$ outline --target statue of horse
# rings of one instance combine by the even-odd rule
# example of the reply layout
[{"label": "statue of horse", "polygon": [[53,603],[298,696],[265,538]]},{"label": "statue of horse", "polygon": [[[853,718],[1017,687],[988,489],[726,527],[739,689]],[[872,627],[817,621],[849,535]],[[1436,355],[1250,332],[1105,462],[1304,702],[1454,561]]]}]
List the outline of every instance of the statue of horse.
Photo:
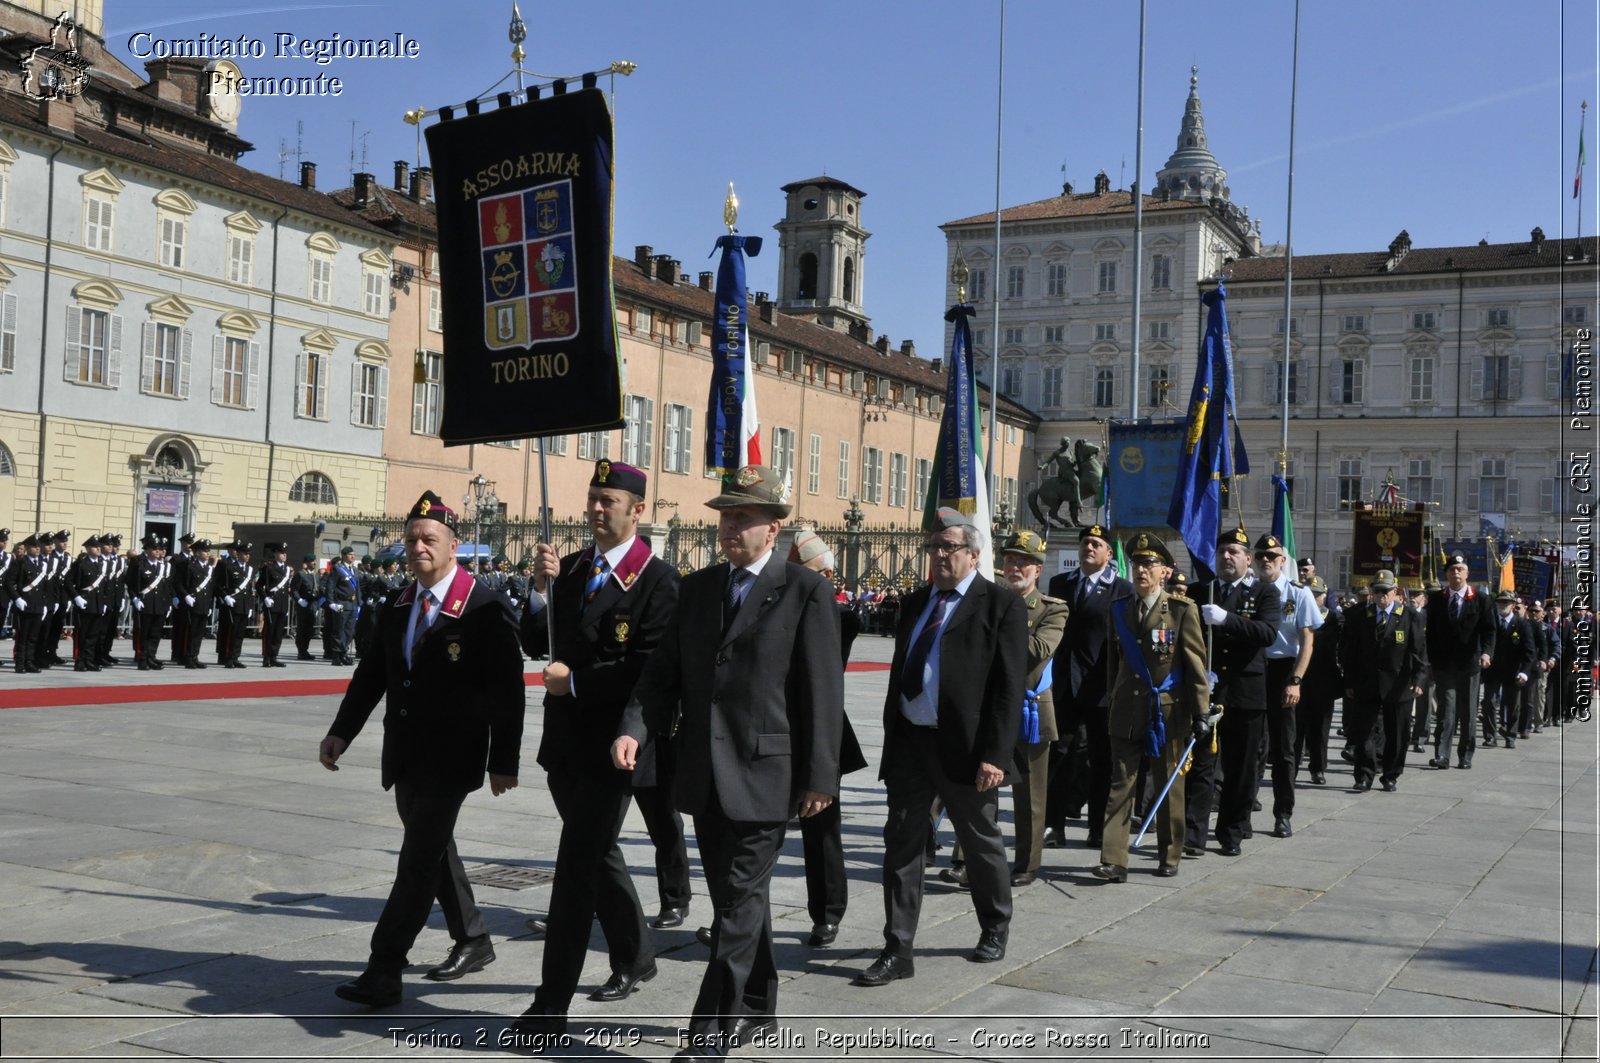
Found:
[{"label": "statue of horse", "polygon": [[[1101,446],[1081,439],[1074,444],[1070,437],[1063,437],[1057,450],[1037,467],[1043,472],[1052,464],[1056,465],[1058,475],[1045,481],[1028,495],[1028,504],[1041,528],[1047,532],[1053,527],[1065,528],[1080,527],[1080,508],[1087,505],[1092,512],[1097,507],[1104,473],[1103,463],[1099,457]],[[1058,511],[1063,502],[1068,508],[1068,518],[1063,521]]]}]

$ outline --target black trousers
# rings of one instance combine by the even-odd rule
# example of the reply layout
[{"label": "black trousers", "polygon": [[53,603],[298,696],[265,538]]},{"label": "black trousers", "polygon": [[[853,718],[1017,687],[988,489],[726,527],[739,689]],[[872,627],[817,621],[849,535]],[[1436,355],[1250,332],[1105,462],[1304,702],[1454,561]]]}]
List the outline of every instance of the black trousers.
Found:
[{"label": "black trousers", "polygon": [[1486,685],[1486,705],[1490,712],[1485,721],[1490,730],[1504,737],[1516,737],[1521,713],[1523,686],[1518,685],[1514,673],[1506,678],[1490,678]]},{"label": "black trousers", "polygon": [[683,819],[673,806],[669,781],[660,777],[661,746],[658,742],[658,785],[636,789],[633,796],[645,822],[647,832],[654,848],[659,904],[661,908],[689,909],[692,895]]},{"label": "black trousers", "polygon": [[[1184,846],[1203,850],[1210,831],[1210,819],[1216,804],[1219,754],[1212,749],[1212,738],[1208,737],[1195,745],[1191,767],[1179,784],[1185,789],[1185,819]],[[1220,744],[1220,735],[1213,736]]]},{"label": "black trousers", "polygon": [[1481,672],[1476,668],[1451,668],[1436,665],[1433,670],[1433,680],[1436,697],[1437,721],[1434,745],[1434,755],[1437,760],[1449,761],[1452,734],[1459,727],[1457,747],[1459,757],[1468,759],[1476,749],[1477,727],[1473,715],[1478,706]]},{"label": "black trousers", "polygon": [[181,595],[173,610],[170,649],[170,659],[172,663],[186,663],[189,641],[188,635],[192,609],[182,602]]},{"label": "black trousers", "polygon": [[[1267,710],[1266,714],[1266,769],[1270,769],[1273,793],[1273,818],[1293,816],[1295,804],[1295,746],[1297,715],[1296,708],[1283,708],[1282,701],[1288,680],[1293,674],[1296,658],[1269,658],[1266,663]],[[1258,768],[1257,780],[1261,773]]]},{"label": "black trousers", "polygon": [[313,606],[301,607],[296,605],[296,614],[295,643],[298,656],[304,657],[310,655],[310,646],[316,622],[316,611]]},{"label": "black trousers", "polygon": [[718,1046],[725,1052],[734,1022],[743,1015],[767,1016],[776,1014],[778,980],[772,944],[770,900],[770,880],[785,833],[785,822],[735,821],[723,814],[714,786],[705,809],[694,816],[695,834],[715,914],[712,929],[711,951],[690,1020],[690,1030],[701,1046]]},{"label": "black trousers", "polygon": [[121,618],[121,602],[112,599],[107,605],[102,625],[99,632],[99,641],[95,649],[96,659],[103,662],[110,658],[114,642],[117,636]]},{"label": "black trousers", "polygon": [[334,658],[348,658],[354,653],[353,635],[357,619],[356,614],[357,602],[341,602],[342,610],[336,611],[329,608],[324,611],[324,640],[328,655]]},{"label": "black trousers", "polygon": [[1325,774],[1328,763],[1328,751],[1334,699],[1330,692],[1303,689],[1300,701],[1296,707],[1296,725],[1293,750],[1296,774],[1303,760],[1312,774]]},{"label": "black trousers", "polygon": [[205,599],[197,599],[195,606],[189,609],[188,621],[185,628],[186,634],[185,661],[199,662],[200,655],[210,613],[210,601]]},{"label": "black trousers", "polygon": [[395,881],[372,936],[369,969],[398,975],[408,963],[408,951],[425,924],[437,898],[452,939],[459,943],[487,933],[453,839],[453,828],[467,793],[443,792],[402,780],[394,786],[396,805],[404,828]]},{"label": "black trousers", "polygon": [[96,605],[88,609],[73,608],[73,629],[72,644],[74,661],[78,664],[86,666],[98,666],[99,650],[105,618]]},{"label": "black trousers", "polygon": [[149,663],[155,662],[162,636],[165,619],[164,612],[152,607],[141,609],[134,609],[132,622],[135,641],[135,658]]},{"label": "black trousers", "polygon": [[949,780],[942,768],[937,747],[937,731],[897,719],[885,741],[882,768],[888,811],[883,833],[885,850],[882,876],[886,919],[884,933],[886,952],[910,957],[920,916],[928,834],[928,812],[936,797],[942,800],[963,851],[972,898],[981,929],[1007,931],[1012,915],[1011,870],[998,817],[1000,786],[980,793],[973,783]]},{"label": "black trousers", "polygon": [[37,607],[30,602],[30,608],[22,611],[13,608],[13,651],[14,667],[19,671],[28,671],[37,667],[37,657],[42,618]]},{"label": "black trousers", "polygon": [[597,917],[606,941],[613,972],[640,974],[654,962],[655,952],[625,860],[616,842],[629,806],[631,789],[627,773],[614,770],[603,771],[563,770],[549,773],[549,789],[562,821],[542,962],[542,981],[537,992],[538,1003],[557,1013],[566,1013],[581,975],[592,927]]},{"label": "black trousers", "polygon": [[1219,764],[1221,775],[1217,788],[1217,815],[1215,829],[1216,840],[1224,847],[1237,847],[1242,843],[1244,832],[1249,825],[1258,774],[1257,753],[1267,713],[1260,710],[1233,710],[1225,712],[1218,724]]},{"label": "black trousers", "polygon": [[264,663],[271,663],[278,657],[287,627],[287,610],[278,610],[268,609],[263,612],[262,655]]},{"label": "black trousers", "polygon": [[808,913],[813,923],[838,925],[844,916],[848,901],[848,879],[845,868],[841,828],[840,802],[836,799],[827,809],[813,816],[800,818],[805,871]]},{"label": "black trousers", "polygon": [[42,634],[42,644],[40,648],[43,659],[49,660],[59,656],[59,646],[67,620],[70,606],[70,596],[65,596],[52,610]]},{"label": "black trousers", "polygon": [[1045,824],[1061,837],[1069,812],[1074,819],[1080,816],[1089,791],[1088,735],[1086,725],[1079,723],[1062,731],[1062,737],[1052,743],[1049,761]]}]

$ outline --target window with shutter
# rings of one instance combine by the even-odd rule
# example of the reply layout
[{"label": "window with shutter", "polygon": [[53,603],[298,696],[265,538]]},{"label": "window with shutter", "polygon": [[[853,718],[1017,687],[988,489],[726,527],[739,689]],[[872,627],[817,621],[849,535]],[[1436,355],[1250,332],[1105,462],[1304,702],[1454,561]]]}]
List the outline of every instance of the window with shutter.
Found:
[{"label": "window with shutter", "polygon": [[1507,377],[1506,396],[1508,401],[1518,401],[1522,395],[1522,355],[1510,355],[1507,361]]},{"label": "window with shutter", "polygon": [[14,372],[17,340],[17,295],[10,293],[0,294],[0,373]]},{"label": "window with shutter", "polygon": [[317,371],[315,383],[316,390],[315,417],[320,420],[327,420],[327,406],[329,373],[331,358],[325,354],[316,355]]},{"label": "window with shutter", "polygon": [[140,388],[142,393],[149,394],[154,391],[156,378],[156,324],[151,321],[145,321],[141,328],[141,365]]},{"label": "window with shutter", "polygon": [[66,313],[64,356],[64,378],[70,382],[77,382],[80,358],[80,332],[83,312],[81,308],[74,306],[67,306]]},{"label": "window with shutter", "polygon": [[388,387],[388,378],[389,372],[387,367],[376,367],[376,373],[377,417],[375,426],[381,429],[386,427],[387,415]]},{"label": "window with shutter", "polygon": [[260,355],[260,342],[251,341],[248,345],[248,369],[246,383],[245,406],[249,409],[254,409],[258,407],[259,384],[261,360]]},{"label": "window with shutter", "polygon": [[[224,350],[226,339],[216,335],[213,339],[213,350],[210,399],[213,404],[221,405],[224,401]],[[303,360],[303,353],[297,361],[297,380],[303,381],[304,377]],[[297,394],[297,411],[301,405]]]},{"label": "window with shutter", "polygon": [[1545,363],[1545,382],[1544,397],[1548,399],[1558,399],[1562,397],[1561,379],[1564,355],[1557,353],[1546,354]]},{"label": "window with shutter", "polygon": [[122,333],[123,315],[113,314],[109,316],[109,347],[106,360],[107,368],[105,384],[114,390],[120,387],[122,368]]}]

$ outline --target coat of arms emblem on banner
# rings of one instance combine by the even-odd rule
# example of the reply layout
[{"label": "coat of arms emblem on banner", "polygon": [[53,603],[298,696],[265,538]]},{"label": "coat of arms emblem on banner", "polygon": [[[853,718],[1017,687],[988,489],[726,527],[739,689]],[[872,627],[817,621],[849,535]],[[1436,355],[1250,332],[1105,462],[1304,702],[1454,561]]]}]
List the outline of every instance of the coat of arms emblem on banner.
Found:
[{"label": "coat of arms emblem on banner", "polygon": [[530,347],[538,343],[570,339],[579,333],[579,312],[573,230],[571,180],[561,180],[498,196],[483,198],[478,204],[485,315],[485,345],[496,350]]}]

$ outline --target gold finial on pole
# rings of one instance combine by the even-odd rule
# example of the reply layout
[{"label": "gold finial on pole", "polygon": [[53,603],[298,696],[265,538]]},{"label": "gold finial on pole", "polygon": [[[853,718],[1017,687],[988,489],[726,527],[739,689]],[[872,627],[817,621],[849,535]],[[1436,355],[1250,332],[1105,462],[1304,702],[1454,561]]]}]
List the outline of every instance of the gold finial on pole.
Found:
[{"label": "gold finial on pole", "polygon": [[515,45],[511,54],[515,65],[520,68],[526,56],[522,44],[526,37],[526,26],[519,9],[516,0],[513,0],[512,16],[508,31],[508,38]]},{"label": "gold finial on pole", "polygon": [[404,120],[407,124],[418,125],[420,122],[429,112],[426,108],[420,107],[415,109],[409,110],[403,116]]},{"label": "gold finial on pole", "polygon": [[630,61],[622,60],[611,62],[608,71],[610,73],[628,76],[637,70],[637,64]]},{"label": "gold finial on pole", "polygon": [[950,279],[957,289],[957,304],[966,304],[966,287],[970,277],[970,270],[959,248],[955,261],[951,268]]},{"label": "gold finial on pole", "polygon": [[734,183],[730,180],[723,210],[723,220],[728,229],[730,235],[736,232],[736,225],[739,202],[734,190]]}]

